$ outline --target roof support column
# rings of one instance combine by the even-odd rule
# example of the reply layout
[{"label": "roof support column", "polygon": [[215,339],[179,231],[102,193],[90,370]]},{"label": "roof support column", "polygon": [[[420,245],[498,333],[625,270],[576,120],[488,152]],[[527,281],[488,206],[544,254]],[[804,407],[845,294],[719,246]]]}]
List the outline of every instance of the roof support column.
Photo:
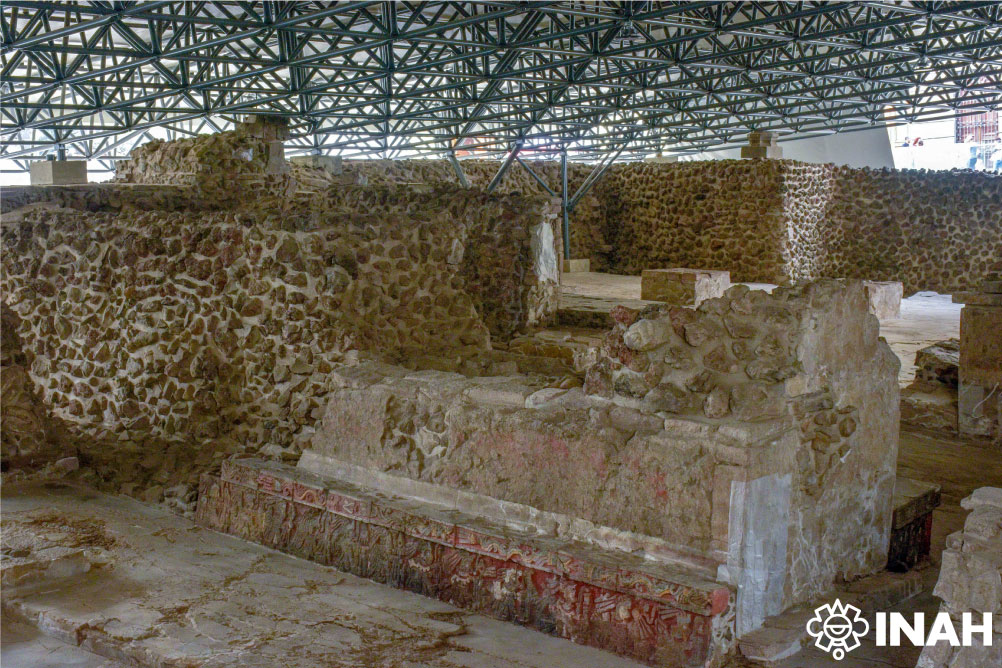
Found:
[{"label": "roof support column", "polygon": [[499,184],[516,158],[522,147],[523,141],[517,141],[501,166],[498,172],[487,187],[487,194],[493,193],[493,192]]},{"label": "roof support column", "polygon": [[568,196],[567,155],[566,146],[561,153],[561,180],[562,184],[561,197],[562,224],[563,238],[563,253],[565,261],[570,259],[570,242]]},{"label": "roof support column", "polygon": [[461,165],[457,159],[454,151],[450,150],[447,155],[450,162],[456,174],[459,181],[463,188],[470,188],[470,184],[467,177],[462,169]]}]

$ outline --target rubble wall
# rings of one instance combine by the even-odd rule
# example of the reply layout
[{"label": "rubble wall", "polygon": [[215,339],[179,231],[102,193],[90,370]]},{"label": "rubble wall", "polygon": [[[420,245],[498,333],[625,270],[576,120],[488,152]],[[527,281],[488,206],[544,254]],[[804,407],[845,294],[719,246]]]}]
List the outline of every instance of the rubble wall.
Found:
[{"label": "rubble wall", "polygon": [[[863,283],[824,280],[766,293],[735,285],[720,298],[707,300],[694,310],[664,305],[637,312],[620,307],[612,314],[618,323],[607,337],[586,377],[585,392],[648,413],[680,415],[726,423],[774,421],[787,424],[798,437],[770,444],[761,471],[776,477],[776,484],[789,475],[789,501],[774,500],[770,503],[788,504],[789,520],[785,589],[790,601],[817,595],[837,578],[851,579],[881,569],[886,557],[898,437],[898,359],[878,337],[879,323],[868,311]],[[743,562],[741,546],[729,545],[729,561],[737,560],[736,573],[753,567]],[[749,488],[758,476],[753,468],[734,478],[735,488]],[[834,527],[826,518],[833,516],[857,518]]]},{"label": "rubble wall", "polygon": [[[480,355],[489,349],[488,321],[510,331],[555,303],[555,251],[550,247],[549,278],[535,280],[533,240],[540,229],[553,230],[538,201],[516,196],[490,197],[447,187],[407,193],[375,188],[311,196],[278,209],[245,207],[226,211],[88,211],[36,206],[3,222],[3,299],[21,319],[16,333],[33,358],[28,372],[54,413],[89,434],[135,440],[150,437],[198,442],[228,434],[245,443],[288,447],[308,436],[326,391],[330,368],[348,351],[359,350],[393,359],[419,354]],[[483,244],[498,252],[487,256]]]},{"label": "rubble wall", "polygon": [[18,332],[21,323],[16,314],[5,304],[0,304],[2,319],[0,323],[0,380],[3,400],[0,406],[0,448],[5,470],[9,467],[33,466],[53,460],[68,449],[69,444],[41,397],[28,372],[32,364],[33,356],[23,350]]},{"label": "rubble wall", "polygon": [[786,243],[787,229],[783,215],[785,170],[783,164],[775,161],[741,161],[733,160],[667,164],[638,162],[614,165],[606,176],[602,191],[612,246],[611,267],[615,273],[638,274],[645,268],[686,267],[730,271],[732,281],[782,282],[791,272],[787,265]]},{"label": "rubble wall", "polygon": [[[342,164],[349,181],[371,185],[400,183],[405,184],[424,184],[440,182],[458,184],[459,180],[451,164],[445,160],[347,160]],[[609,254],[612,249],[606,227],[605,204],[600,183],[582,198],[572,215],[571,236],[571,256],[575,258],[591,257],[593,270],[602,271],[611,269]],[[521,165],[515,164],[508,170],[496,189],[496,193],[515,193],[553,198]],[[501,165],[500,161],[465,159],[460,162],[472,188],[485,189],[496,175]],[[526,163],[556,194],[561,192],[560,164],[556,161],[533,161],[526,158]],[[592,165],[568,162],[568,190],[575,193],[593,169]],[[563,241],[558,228],[558,243]]]},{"label": "rubble wall", "polygon": [[968,277],[984,274],[991,260],[1002,255],[1002,176],[970,171],[876,170],[809,164],[786,160],[723,160],[691,163],[626,163],[613,166],[598,194],[606,209],[605,229],[613,249],[610,266],[615,273],[639,274],[643,268],[682,267],[729,270],[734,281],[785,283],[796,280],[828,277],[903,282],[906,295],[924,289],[948,293],[965,289]]},{"label": "rubble wall", "polygon": [[902,282],[906,296],[922,289],[950,293],[969,289],[972,279],[987,274],[990,265],[1002,256],[1002,175],[962,170],[945,171],[857,169],[827,166],[823,168],[832,181],[831,198],[823,214],[819,275]]}]

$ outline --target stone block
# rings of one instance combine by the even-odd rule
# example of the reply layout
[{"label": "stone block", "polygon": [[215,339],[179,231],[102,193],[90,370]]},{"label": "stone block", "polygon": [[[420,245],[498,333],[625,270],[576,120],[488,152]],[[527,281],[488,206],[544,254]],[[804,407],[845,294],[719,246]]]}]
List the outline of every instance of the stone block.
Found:
[{"label": "stone block", "polygon": [[916,373],[916,380],[928,383],[938,384],[953,388],[958,387],[959,377],[960,339],[948,339],[923,348],[917,351],[915,359]]},{"label": "stone block", "polygon": [[302,155],[300,156],[294,156],[289,159],[292,164],[324,170],[333,175],[341,175],[343,172],[343,162],[341,156],[311,155]]},{"label": "stone block", "polygon": [[267,141],[279,141],[288,139],[290,135],[288,124],[288,118],[282,116],[257,114],[248,116],[238,126],[238,130]]},{"label": "stone block", "polygon": [[47,160],[30,163],[30,181],[32,185],[67,185],[87,183],[87,161],[78,160]]},{"label": "stone block", "polygon": [[585,273],[590,272],[590,259],[565,259],[563,262],[563,273]]},{"label": "stone block", "polygon": [[970,292],[957,292],[952,295],[952,301],[955,303],[962,303],[967,305],[988,306],[1002,306],[1002,293]]},{"label": "stone block", "polygon": [[967,304],[961,311],[959,370],[960,381],[969,385],[980,385],[990,388],[1002,383],[1002,308],[998,308]]},{"label": "stone block", "polygon": [[904,572],[913,568],[930,554],[932,530],[933,511],[941,504],[940,486],[902,477],[898,477],[896,481],[893,502],[892,529],[887,568],[893,572]]},{"label": "stone block", "polygon": [[752,159],[756,158],[767,159],[782,159],[783,155],[781,147],[775,146],[741,146],[741,159]]},{"label": "stone block", "polygon": [[881,320],[886,319],[899,318],[903,288],[903,284],[898,281],[864,281],[869,301],[869,310]]},{"label": "stone block", "polygon": [[991,293],[995,294],[1002,293],[1002,280],[989,280],[983,282],[980,287],[980,291],[984,293]]},{"label": "stone block", "polygon": [[267,159],[265,174],[281,174],[289,171],[289,165],[284,156],[284,145],[282,141],[278,140],[273,140],[266,143]]},{"label": "stone block", "polygon": [[668,269],[644,269],[641,276],[641,299],[680,305],[697,305],[709,298],[720,297],[730,285],[730,275],[728,271],[707,270],[680,268]]}]

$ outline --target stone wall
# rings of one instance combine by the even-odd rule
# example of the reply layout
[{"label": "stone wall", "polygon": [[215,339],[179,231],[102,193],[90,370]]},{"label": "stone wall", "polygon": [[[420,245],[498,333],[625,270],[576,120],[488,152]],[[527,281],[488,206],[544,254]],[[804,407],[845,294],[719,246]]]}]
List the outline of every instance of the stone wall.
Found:
[{"label": "stone wall", "polygon": [[874,170],[809,164],[786,160],[725,160],[674,164],[627,163],[614,166],[597,194],[606,207],[605,225],[613,251],[610,266],[617,273],[637,274],[644,268],[681,266],[731,271],[732,280],[784,283],[794,280],[826,277],[903,282],[906,294],[921,290],[952,292],[965,288],[965,277],[984,274],[993,258],[1002,256],[1002,177],[971,171]]},{"label": "stone wall", "polygon": [[2,402],[0,406],[0,447],[4,468],[23,466],[36,466],[53,460],[67,449],[66,437],[42,400],[29,374],[33,359],[32,354],[24,352],[18,333],[21,319],[5,304],[0,304],[3,319],[0,323],[0,382],[2,386]]},{"label": "stone wall", "polygon": [[[343,163],[346,180],[370,185],[399,183],[410,184],[426,184],[440,182],[459,184],[458,178],[451,164],[444,160],[350,160]],[[611,250],[606,229],[606,211],[600,188],[597,186],[582,198],[572,215],[571,236],[571,255],[576,258],[591,257],[593,270],[610,269],[608,254]],[[521,165],[513,164],[497,187],[497,193],[514,193],[552,198]],[[485,189],[497,173],[501,164],[498,160],[461,160],[462,168],[472,188]],[[561,189],[560,164],[555,161],[533,161],[526,159],[527,164],[558,195]],[[590,164],[568,163],[569,191],[574,194],[594,168]],[[562,242],[562,234],[557,229],[558,242]]]},{"label": "stone wall", "polygon": [[818,275],[903,282],[906,295],[923,289],[952,294],[968,287],[972,277],[984,276],[1002,254],[1002,176],[973,171],[877,170],[825,166],[825,172],[831,174],[831,198],[822,218],[821,262]]},{"label": "stone wall", "polygon": [[710,569],[738,590],[739,631],[746,631],[791,604],[822,593],[839,578],[852,579],[881,569],[886,562],[897,447],[897,358],[879,338],[876,318],[868,313],[863,284],[827,281],[769,294],[739,286],[693,310],[664,307],[638,313],[617,309],[618,324],[595,357],[584,388],[566,388],[529,376],[475,378],[368,363],[335,371],[338,381],[305,462],[314,472],[358,476],[364,484],[442,496],[435,502],[468,504],[479,513],[495,510],[501,520],[535,523],[539,531],[574,540],[604,541]]},{"label": "stone wall", "polygon": [[[645,268],[690,267],[730,271],[733,281],[782,283],[824,277],[903,282],[906,294],[921,290],[952,292],[963,289],[966,276],[983,274],[991,259],[1002,254],[1002,177],[972,171],[875,170],[802,163],[790,160],[725,160],[688,163],[622,163],[613,165],[571,214],[571,256],[590,258],[594,270],[638,275]],[[354,182],[385,183],[458,182],[451,165],[444,160],[346,161],[344,169]],[[499,185],[499,192],[546,193],[520,165],[513,165]],[[461,164],[473,187],[485,188],[500,167],[497,161],[464,160]],[[531,168],[557,192],[561,189],[558,162],[530,162]],[[575,192],[593,166],[573,163],[568,168],[570,191]]]},{"label": "stone wall", "polygon": [[784,164],[774,161],[705,161],[685,163],[626,163],[612,166],[600,191],[607,208],[608,229],[612,235],[610,265],[615,273],[638,274],[645,268],[687,267],[730,271],[732,281],[780,282],[792,271],[788,266],[786,248],[787,225],[783,215]]},{"label": "stone wall", "polygon": [[[987,612],[993,631],[987,644],[983,632],[974,632],[970,646],[952,647],[945,640],[923,649],[916,668],[970,668],[1002,665],[1002,488],[983,487],[976,490],[960,504],[969,512],[963,530],[947,536],[939,578],[932,593],[943,601],[939,612],[949,614],[954,628],[963,641],[961,615],[971,614],[973,623],[982,626]],[[926,619],[926,632],[931,628],[931,620]]]},{"label": "stone wall", "polygon": [[[330,366],[348,350],[364,350],[387,357],[489,350],[490,333],[484,322],[494,323],[500,336],[545,315],[555,299],[555,265],[548,278],[538,282],[532,268],[532,230],[551,229],[538,206],[522,197],[493,197],[439,189],[422,194],[363,189],[356,193],[341,191],[277,212],[160,212],[94,213],[58,208],[36,208],[3,229],[4,298],[21,318],[18,335],[35,356],[30,372],[58,415],[93,430],[171,438],[209,439],[236,429],[254,433],[245,438],[287,447],[320,404]],[[484,257],[483,244],[499,252]]]},{"label": "stone wall", "polygon": [[[741,423],[771,421],[789,424],[798,438],[776,449],[777,460],[765,467],[777,476],[789,476],[790,494],[789,574],[787,594],[799,601],[822,592],[817,585],[841,577],[850,579],[881,568],[886,553],[898,434],[898,359],[878,337],[878,320],[867,312],[867,297],[861,282],[824,281],[777,289],[772,294],[737,286],[693,310],[659,305],[637,312],[620,307],[612,315],[618,322],[605,341],[586,377],[585,391],[623,406],[660,414],[690,415],[698,419]],[[855,515],[861,504],[867,508],[866,519],[830,525],[827,517]]]}]

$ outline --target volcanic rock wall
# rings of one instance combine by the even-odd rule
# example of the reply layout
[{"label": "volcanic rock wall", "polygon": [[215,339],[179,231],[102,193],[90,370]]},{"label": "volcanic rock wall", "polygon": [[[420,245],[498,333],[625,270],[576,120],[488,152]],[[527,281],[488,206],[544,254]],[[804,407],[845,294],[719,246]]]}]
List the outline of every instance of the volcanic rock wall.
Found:
[{"label": "volcanic rock wall", "polygon": [[774,160],[728,160],[673,164],[628,163],[614,166],[599,194],[606,207],[606,228],[612,248],[611,267],[614,272],[636,274],[645,268],[686,266],[730,271],[733,280],[781,283],[818,277],[849,278],[903,282],[906,295],[921,289],[952,292],[965,288],[965,277],[984,274],[992,258],[1002,257],[1002,176],[967,171],[933,172],[910,170],[871,170]]},{"label": "volcanic rock wall", "polygon": [[[984,276],[992,263],[1002,256],[1002,176],[974,171],[875,170],[825,166],[821,176],[831,179],[831,199],[821,218],[820,264],[816,275],[867,279],[902,281],[906,295],[922,289],[950,293],[966,289],[973,277]],[[802,172],[806,166],[797,164],[796,168]]]},{"label": "volcanic rock wall", "polygon": [[553,234],[556,213],[549,198],[471,192],[445,184],[417,187],[336,185],[314,177],[302,189],[285,163],[279,164],[270,124],[251,125],[231,132],[142,146],[121,167],[118,179],[140,182],[72,188],[31,188],[5,191],[2,241],[4,302],[21,317],[16,331],[31,359],[29,373],[52,410],[95,441],[107,437],[123,441],[204,442],[219,438],[292,452],[309,436],[327,388],[328,372],[351,350],[390,359],[484,357],[492,335],[503,340],[531,326],[545,323],[556,309],[558,243]]},{"label": "volcanic rock wall", "polygon": [[46,405],[42,401],[28,373],[33,358],[24,352],[17,332],[20,325],[20,318],[5,304],[0,304],[3,319],[0,323],[0,379],[3,399],[0,405],[0,449],[5,469],[10,465],[16,466],[35,465],[54,459],[65,447],[62,436]]},{"label": "volcanic rock wall", "polygon": [[[823,277],[902,281],[907,295],[921,289],[952,292],[965,288],[965,276],[983,274],[991,258],[1002,256],[1002,177],[971,171],[874,170],[811,164],[787,160],[724,160],[689,163],[622,163],[613,165],[571,214],[571,255],[591,258],[593,270],[637,275],[644,268],[692,267],[730,271],[733,281],[781,283]],[[442,160],[346,161],[345,172],[360,183],[426,183],[458,181],[450,164]],[[499,185],[499,192],[547,194],[521,166],[513,165]],[[484,188],[498,171],[497,161],[465,160],[461,164],[472,186]],[[558,162],[530,162],[532,169],[556,192],[561,188]],[[571,163],[568,169],[570,191],[574,193],[593,166]]]},{"label": "volcanic rock wall", "polygon": [[704,161],[675,164],[653,163],[625,163],[612,167],[602,190],[611,238],[611,266],[616,273],[638,274],[645,268],[687,267],[730,271],[733,281],[781,282],[789,273],[786,249],[787,226],[783,217],[784,166],[776,161]]},{"label": "volcanic rock wall", "polygon": [[[370,185],[399,183],[424,184],[443,182],[458,184],[458,179],[451,164],[444,160],[352,160],[344,162],[344,171],[351,181]],[[607,255],[611,249],[606,228],[605,204],[601,196],[601,187],[597,186],[582,198],[572,215],[571,236],[571,255],[576,258],[591,257],[593,270],[606,270],[610,268]],[[514,164],[507,172],[497,188],[496,193],[517,193],[549,198],[553,197],[520,165]],[[501,162],[486,160],[464,160],[460,163],[472,188],[486,189],[500,167]],[[527,165],[558,195],[561,189],[560,164],[555,161],[527,161]],[[594,168],[590,164],[568,163],[568,190],[574,194]],[[562,246],[560,230],[557,229],[558,242]]]}]

